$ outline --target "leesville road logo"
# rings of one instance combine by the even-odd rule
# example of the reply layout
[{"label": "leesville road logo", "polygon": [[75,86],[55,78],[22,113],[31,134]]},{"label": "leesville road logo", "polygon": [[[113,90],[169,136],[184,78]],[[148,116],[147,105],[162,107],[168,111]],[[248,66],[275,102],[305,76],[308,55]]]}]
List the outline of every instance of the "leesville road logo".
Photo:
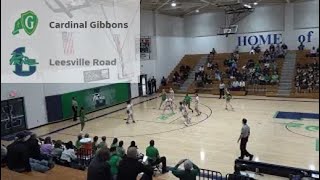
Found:
[{"label": "leesville road logo", "polygon": [[31,11],[27,11],[27,12],[21,14],[21,17],[15,22],[14,29],[12,33],[14,35],[19,34],[19,30],[23,29],[29,36],[33,34],[35,31],[38,25],[38,18],[35,13]]},{"label": "leesville road logo", "polygon": [[[11,53],[12,56],[10,60],[10,65],[14,65],[15,67],[14,73],[19,76],[29,76],[35,73],[36,71],[36,65],[39,64],[35,59],[29,58],[28,57],[24,55],[25,51],[25,47],[20,47],[16,49]],[[28,66],[29,68],[29,70],[23,70],[23,66]]]}]

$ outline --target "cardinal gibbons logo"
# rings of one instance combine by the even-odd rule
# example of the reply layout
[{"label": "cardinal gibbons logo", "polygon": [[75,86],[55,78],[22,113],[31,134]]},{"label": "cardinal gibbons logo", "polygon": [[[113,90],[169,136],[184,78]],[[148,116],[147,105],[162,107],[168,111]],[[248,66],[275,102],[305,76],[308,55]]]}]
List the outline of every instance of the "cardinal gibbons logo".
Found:
[{"label": "cardinal gibbons logo", "polygon": [[[29,76],[35,73],[36,71],[36,65],[39,64],[36,60],[28,57],[24,55],[26,47],[20,47],[16,49],[11,53],[12,57],[10,59],[10,65],[11,65],[15,66],[15,70],[13,71],[16,75],[21,76]],[[23,70],[23,66],[27,66],[28,68],[28,70]]]},{"label": "cardinal gibbons logo", "polygon": [[38,18],[35,13],[29,10],[29,11],[22,13],[20,18],[15,22],[14,29],[12,33],[14,35],[19,34],[19,32],[22,28],[29,36],[32,35],[34,33],[38,25]]}]

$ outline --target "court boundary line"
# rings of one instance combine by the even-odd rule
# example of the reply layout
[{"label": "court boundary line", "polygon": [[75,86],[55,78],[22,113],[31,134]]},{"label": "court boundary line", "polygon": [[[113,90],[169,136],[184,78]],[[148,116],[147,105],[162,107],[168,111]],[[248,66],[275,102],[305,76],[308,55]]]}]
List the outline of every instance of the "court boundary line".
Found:
[{"label": "court boundary line", "polygon": [[[208,116],[206,113],[207,117],[206,118],[196,123],[189,126],[184,126],[180,128],[175,129],[161,132],[147,134],[143,134],[130,136],[117,136],[118,138],[133,137],[148,136],[160,134],[164,133],[168,133],[181,130],[187,128],[192,127],[201,123],[205,121],[210,117],[211,117],[212,113],[212,109],[208,106],[204,104],[201,104],[206,107],[210,110],[210,114]],[[39,136],[37,137],[41,137],[56,133],[57,133],[63,130],[79,125],[81,123],[77,123],[77,124],[67,126],[53,131]],[[117,112],[121,110],[126,109],[124,108],[117,110],[113,112],[107,113],[103,115],[101,115],[97,117],[89,119],[88,121],[91,121],[104,116]],[[134,104],[134,106],[139,104],[153,100],[158,98],[159,97],[155,97],[138,103],[136,104]],[[113,137],[106,137],[109,138],[115,138]],[[65,134],[63,133],[58,133],[61,134]],[[72,134],[67,134],[70,135]],[[73,135],[76,136],[78,135]]]},{"label": "court boundary line", "polygon": [[[248,100],[257,100],[272,101],[282,101],[297,102],[306,102],[319,103],[319,99],[318,101],[314,101],[308,100],[310,101],[305,100],[301,101],[286,99],[288,100],[284,99],[271,99],[255,98],[250,98],[246,99],[246,98],[233,97],[232,99]],[[201,96],[198,97],[205,98],[219,99],[219,97],[202,96]],[[185,96],[181,94],[177,95],[179,94],[175,94],[180,97],[184,97]]]},{"label": "court boundary line", "polygon": [[[41,137],[46,136],[51,134],[56,133],[63,130],[76,126],[80,124],[80,122],[78,122],[75,124],[69,125],[65,127],[63,127],[45,134],[39,136],[37,137]],[[126,107],[122,108],[121,108],[117,110],[116,110],[100,115],[99,116],[88,119],[86,122],[94,120],[99,118],[102,117],[106,116],[113,113],[126,109]],[[150,101],[159,98],[157,97],[152,97],[152,98],[139,102],[133,105],[135,106],[139,104],[143,104],[142,103]],[[41,127],[37,127],[33,129],[39,128]],[[103,110],[105,109],[101,109],[99,110]],[[96,112],[99,111],[98,109]],[[69,119],[70,120],[73,118]],[[48,125],[50,124],[45,124]],[[30,130],[32,129],[27,129]],[[121,104],[123,104],[122,102]],[[66,121],[65,119],[64,121]],[[61,120],[60,122],[62,122]],[[43,126],[45,126],[44,124]]]}]

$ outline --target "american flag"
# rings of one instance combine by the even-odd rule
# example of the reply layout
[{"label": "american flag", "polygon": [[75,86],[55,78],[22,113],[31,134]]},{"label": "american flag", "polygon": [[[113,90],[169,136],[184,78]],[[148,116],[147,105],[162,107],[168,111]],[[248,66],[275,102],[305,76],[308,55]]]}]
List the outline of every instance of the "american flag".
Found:
[{"label": "american flag", "polygon": [[62,36],[63,44],[64,54],[67,55],[73,55],[74,53],[74,49],[73,34],[72,32],[62,32]]}]

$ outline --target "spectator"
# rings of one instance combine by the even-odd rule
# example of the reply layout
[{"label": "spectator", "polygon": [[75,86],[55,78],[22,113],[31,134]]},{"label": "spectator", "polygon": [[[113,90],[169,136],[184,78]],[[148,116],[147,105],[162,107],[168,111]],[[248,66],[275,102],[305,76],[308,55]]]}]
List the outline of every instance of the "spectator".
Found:
[{"label": "spectator", "polygon": [[130,146],[127,148],[134,147],[138,149],[138,146],[137,148],[135,141],[131,141]]},{"label": "spectator", "polygon": [[235,51],[234,49],[234,53],[239,54],[239,46],[236,46]]},{"label": "spectator", "polygon": [[304,51],[304,47],[305,47],[302,42],[301,42],[299,46],[298,45],[298,50],[302,51],[303,49]]},{"label": "spectator", "polygon": [[[196,177],[200,174],[200,170],[199,167],[194,164],[189,160],[185,159],[183,159],[173,168],[172,173],[174,175],[181,180],[196,180]],[[177,168],[183,163],[184,165],[184,170],[181,170]]]},{"label": "spectator", "polygon": [[95,153],[97,151],[98,147],[98,138],[99,140],[98,136],[94,136],[92,144],[93,153]]},{"label": "spectator", "polygon": [[118,147],[118,139],[116,138],[114,138],[112,143],[110,147],[110,148],[114,147]]},{"label": "spectator", "polygon": [[152,93],[152,83],[150,77],[147,82],[148,90],[148,94],[151,95]]},{"label": "spectator", "polygon": [[148,159],[152,166],[162,163],[162,173],[165,173],[169,171],[167,171],[166,162],[166,157],[160,157],[158,149],[154,147],[154,140],[151,140],[150,143],[149,147],[147,147],[146,151],[146,155],[148,158]]},{"label": "spectator", "polygon": [[196,79],[197,83],[197,87],[204,87],[203,80],[201,76],[199,74]]},{"label": "spectator", "polygon": [[110,164],[111,174],[113,178],[113,180],[116,180],[117,179],[118,171],[119,164],[121,160],[121,157],[117,154],[116,147],[112,147],[111,149],[110,147],[110,152],[111,156],[109,160],[108,159],[109,166]]},{"label": "spectator", "polygon": [[204,71],[204,66],[200,66],[202,67],[199,67],[199,72],[202,74]]},{"label": "spectator", "polygon": [[30,154],[30,157],[34,159],[40,160],[46,157],[41,156],[40,149],[39,141],[38,140],[36,134],[32,133],[34,134],[31,134],[29,139],[26,142],[26,143],[28,146]]},{"label": "spectator", "polygon": [[44,143],[40,146],[40,150],[41,154],[49,157],[50,156],[53,149],[52,140],[51,142],[51,137],[47,137],[44,139]]},{"label": "spectator", "polygon": [[152,86],[152,93],[155,92],[156,92],[156,78],[155,80],[154,75],[151,80]]},{"label": "spectator", "polygon": [[162,86],[166,86],[167,82],[164,76],[163,76],[161,80],[161,84]]},{"label": "spectator", "polygon": [[258,53],[258,55],[261,51],[261,49],[259,45],[257,45],[254,49],[255,53]]},{"label": "spectator", "polygon": [[106,141],[106,136],[102,136],[101,139],[101,141],[98,145],[98,149],[102,148],[103,147],[108,147]]},{"label": "spectator", "polygon": [[269,50],[272,54],[273,53],[275,52],[275,48],[274,44],[271,44],[269,48]]},{"label": "spectator", "polygon": [[66,149],[62,152],[60,160],[65,161],[65,164],[70,167],[74,168],[78,168],[79,167],[78,162],[78,161],[77,157],[73,148],[73,144],[70,140],[67,144],[66,142]]},{"label": "spectator", "polygon": [[210,69],[211,70],[213,66],[212,62],[208,61],[207,65],[207,69]]},{"label": "spectator", "polygon": [[309,56],[312,57],[316,57],[317,56],[317,52],[315,48],[316,47],[312,47],[312,50],[311,48]]},{"label": "spectator", "polygon": [[61,140],[57,140],[54,144],[54,147],[51,153],[51,156],[56,159],[60,159],[61,156],[63,151],[64,150],[62,146],[62,142]]},{"label": "spectator", "polygon": [[240,85],[239,81],[236,80],[232,82],[232,88],[230,88],[234,91],[239,91],[240,89]]},{"label": "spectator", "polygon": [[110,157],[110,153],[108,148],[105,146],[98,151],[96,156],[95,157],[91,162],[88,168],[87,176],[87,180],[113,180],[112,178],[110,166],[106,161],[108,161]]},{"label": "spectator", "polygon": [[255,54],[255,50],[254,46],[252,46],[250,52],[249,50],[249,54]]},{"label": "spectator", "polygon": [[125,149],[123,147],[123,143],[125,142],[121,141],[120,140],[119,145],[117,148],[117,153],[122,159],[125,155]]},{"label": "spectator", "polygon": [[286,55],[288,50],[288,47],[284,42],[281,47],[284,53],[284,55]]},{"label": "spectator", "polygon": [[271,84],[275,84],[279,83],[279,75],[276,73],[274,73],[271,77]]},{"label": "spectator", "polygon": [[213,82],[212,76],[210,74],[206,74],[205,79],[205,83],[208,84],[212,84]]},{"label": "spectator", "polygon": [[140,174],[142,171],[144,174],[144,176],[150,178],[148,179],[152,179],[153,171],[152,169],[145,166],[140,162],[139,162],[137,158],[138,154],[137,148],[133,147],[129,147],[127,151],[127,157],[125,158],[121,161],[120,162],[118,170],[118,175],[117,180],[136,180],[139,173]]},{"label": "spectator", "polygon": [[21,132],[16,135],[16,137],[17,139],[11,144],[7,147],[7,164],[9,169],[14,171],[19,172],[31,171],[31,168],[29,160],[30,156],[30,154],[28,146],[25,142],[25,138],[26,136],[24,132]]},{"label": "spectator", "polygon": [[214,47],[211,52],[211,54],[215,55],[216,53],[216,51]]},{"label": "spectator", "polygon": [[82,138],[83,138],[81,134],[79,134],[77,138],[77,140],[75,144],[76,149],[80,149],[82,145],[80,142]]},{"label": "spectator", "polygon": [[243,79],[239,82],[240,90],[242,91],[246,91],[246,84],[244,80]]}]

